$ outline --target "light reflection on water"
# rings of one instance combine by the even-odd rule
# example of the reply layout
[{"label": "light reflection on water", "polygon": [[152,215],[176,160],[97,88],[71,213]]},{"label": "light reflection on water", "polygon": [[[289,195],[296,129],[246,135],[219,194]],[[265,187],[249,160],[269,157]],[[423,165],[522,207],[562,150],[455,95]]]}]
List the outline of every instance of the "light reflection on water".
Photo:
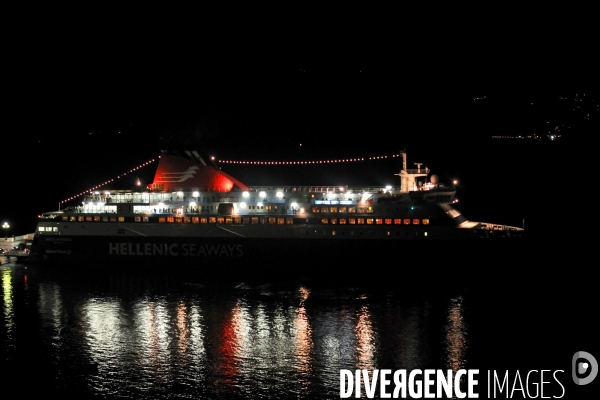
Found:
[{"label": "light reflection on water", "polygon": [[[29,342],[38,342],[37,360],[28,360],[46,366],[43,371],[58,393],[76,392],[116,398],[165,398],[174,396],[196,398],[339,398],[340,369],[390,369],[439,368],[456,370],[464,367],[467,360],[468,326],[464,318],[464,299],[459,295],[446,296],[404,295],[393,290],[342,285],[331,287],[300,282],[272,283],[205,283],[201,281],[127,276],[66,277],[19,267],[2,270],[2,338],[5,347],[16,346],[15,335],[25,335]],[[17,348],[8,352],[13,359],[21,355],[31,356],[26,349]]]}]

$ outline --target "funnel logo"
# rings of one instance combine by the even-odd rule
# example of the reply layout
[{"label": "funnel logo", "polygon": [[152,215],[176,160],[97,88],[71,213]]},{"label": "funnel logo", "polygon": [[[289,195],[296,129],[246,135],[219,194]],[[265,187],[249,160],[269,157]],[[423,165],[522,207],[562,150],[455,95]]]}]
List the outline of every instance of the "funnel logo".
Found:
[{"label": "funnel logo", "polygon": [[597,375],[598,371],[598,364],[596,359],[590,353],[583,351],[578,351],[573,355],[572,362],[572,376],[573,380],[576,385],[586,385],[590,383],[594,380]]}]

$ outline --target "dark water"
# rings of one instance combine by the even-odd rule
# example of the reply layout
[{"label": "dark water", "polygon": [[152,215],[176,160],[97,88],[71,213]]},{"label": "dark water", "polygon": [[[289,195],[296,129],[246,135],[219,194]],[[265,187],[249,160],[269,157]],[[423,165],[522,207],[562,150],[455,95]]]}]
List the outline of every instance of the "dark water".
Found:
[{"label": "dark water", "polygon": [[[331,399],[340,397],[340,370],[373,369],[480,369],[479,397],[486,398],[486,370],[525,374],[530,370],[564,370],[557,375],[564,389],[547,375],[546,394],[580,399],[598,391],[598,379],[587,386],[575,386],[571,378],[571,356],[582,349],[596,355],[598,303],[587,284],[572,288],[576,281],[546,273],[546,264],[529,265],[529,274],[525,273],[526,263],[501,270],[497,264],[491,271],[467,261],[461,266],[449,258],[437,261],[446,264],[418,274],[379,275],[366,265],[365,273],[321,281],[318,275],[240,278],[225,273],[221,278],[162,271],[145,272],[121,270],[53,269],[15,264],[0,266],[0,350],[3,382],[15,390],[8,398],[56,395],[81,398],[148,399],[179,398],[202,399]],[[459,278],[446,281],[443,272]],[[523,398],[518,391],[511,398]]]}]

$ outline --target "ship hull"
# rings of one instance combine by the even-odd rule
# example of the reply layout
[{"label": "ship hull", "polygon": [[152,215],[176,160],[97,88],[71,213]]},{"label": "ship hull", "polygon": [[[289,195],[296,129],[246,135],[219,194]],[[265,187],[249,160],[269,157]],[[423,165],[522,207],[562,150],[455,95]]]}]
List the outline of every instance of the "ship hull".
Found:
[{"label": "ship hull", "polygon": [[439,235],[425,236],[418,231],[391,236],[375,231],[352,235],[341,234],[339,230],[335,236],[325,230],[320,232],[324,237],[306,235],[302,237],[291,235],[287,237],[241,237],[237,235],[222,236],[182,235],[175,236],[171,234],[150,236],[124,235],[120,236],[82,235],[37,235],[27,262],[80,267],[91,265],[120,268],[156,268],[171,267],[184,268],[203,273],[223,273],[225,267],[258,272],[283,272],[291,265],[303,264],[314,269],[343,270],[349,266],[389,263],[396,266],[417,261],[422,265],[433,264],[459,256],[468,259],[477,259],[482,256],[489,257],[490,250],[502,248],[507,261],[516,254],[517,249],[524,241],[523,237],[507,236],[505,231],[502,235],[496,232],[472,232],[461,229],[451,229],[453,237]]}]

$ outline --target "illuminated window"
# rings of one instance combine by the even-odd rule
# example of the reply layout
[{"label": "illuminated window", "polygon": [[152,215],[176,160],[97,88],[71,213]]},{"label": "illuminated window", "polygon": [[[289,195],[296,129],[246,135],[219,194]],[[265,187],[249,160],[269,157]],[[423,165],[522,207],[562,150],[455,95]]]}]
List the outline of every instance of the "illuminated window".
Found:
[{"label": "illuminated window", "polygon": [[427,225],[429,225],[429,219],[423,219],[422,222],[422,224]]},{"label": "illuminated window", "polygon": [[355,213],[356,211],[356,207],[349,207],[348,210],[349,213]]},{"label": "illuminated window", "polygon": [[278,217],[277,220],[277,224],[285,224],[285,218],[283,217]]},{"label": "illuminated window", "polygon": [[393,220],[393,223],[396,224],[402,224],[402,220],[398,218],[397,218]]},{"label": "illuminated window", "polygon": [[176,218],[175,219],[175,223],[181,223],[183,222],[183,218],[179,217],[178,217]]},{"label": "illuminated window", "polygon": [[356,219],[354,218],[349,218],[348,220],[349,224],[353,224],[352,225],[356,224]]},{"label": "illuminated window", "polygon": [[288,218],[290,217],[286,218],[286,224],[293,224],[293,218]]},{"label": "illuminated window", "polygon": [[418,219],[413,219],[412,222],[414,225],[418,225],[420,222],[420,220]]},{"label": "illuminated window", "polygon": [[169,223],[173,223],[175,219],[174,218],[173,216],[168,216],[167,218],[167,222]]},{"label": "illuminated window", "polygon": [[136,222],[141,222],[141,217],[137,216],[134,218],[135,223]]},{"label": "illuminated window", "polygon": [[206,217],[201,217],[200,219],[200,223],[203,224],[207,224],[208,222],[208,218]]},{"label": "illuminated window", "polygon": [[224,217],[219,217],[218,216],[217,221],[219,224],[223,224],[225,221]]},{"label": "illuminated window", "polygon": [[77,219],[78,222],[82,222],[84,221],[84,217],[82,216],[78,216]]},{"label": "illuminated window", "polygon": [[338,212],[338,208],[336,207],[330,207],[330,212],[332,213],[336,213]]},{"label": "illuminated window", "polygon": [[268,220],[268,224],[276,224],[276,218],[274,217],[269,217]]},{"label": "illuminated window", "polygon": [[322,224],[328,224],[329,221],[328,218],[322,218]]},{"label": "illuminated window", "polygon": [[392,219],[390,218],[386,218],[385,220],[385,224],[392,224]]},{"label": "illuminated window", "polygon": [[217,221],[216,217],[212,216],[214,217],[208,217],[208,222],[209,224],[213,224],[217,222]]},{"label": "illuminated window", "polygon": [[382,224],[383,224],[383,219],[381,218],[376,218],[375,221],[375,223],[379,225]]},{"label": "illuminated window", "polygon": [[347,208],[345,207],[340,207],[339,210],[340,213],[345,213],[347,212]]},{"label": "illuminated window", "polygon": [[405,225],[409,225],[410,223],[410,219],[404,219],[403,222]]},{"label": "illuminated window", "polygon": [[364,219],[362,218],[358,218],[357,220],[358,224],[364,224]]},{"label": "illuminated window", "polygon": [[259,218],[257,217],[252,217],[251,219],[251,223],[254,224],[258,224],[259,222]]},{"label": "illuminated window", "polygon": [[242,224],[242,217],[235,217],[234,219],[234,223],[237,224]]},{"label": "illuminated window", "polygon": [[92,222],[92,216],[86,216],[85,219],[86,222]]},{"label": "illuminated window", "polygon": [[335,236],[336,235],[336,231],[334,230],[331,232],[332,236]]},{"label": "illuminated window", "polygon": [[121,216],[118,217],[118,222],[125,222],[125,217]]},{"label": "illuminated window", "polygon": [[369,225],[373,224],[374,220],[373,218],[367,218],[366,220],[366,224],[370,224]]},{"label": "illuminated window", "polygon": [[199,217],[192,217],[192,223],[194,224],[198,224],[199,222]]},{"label": "illuminated window", "polygon": [[338,221],[337,218],[331,218],[331,224],[337,224]]},{"label": "illuminated window", "polygon": [[242,218],[243,224],[250,224],[250,222],[251,218],[249,217],[244,217]]},{"label": "illuminated window", "polygon": [[62,216],[62,221],[66,221],[64,222],[68,221],[68,217],[66,216]]},{"label": "illuminated window", "polygon": [[96,222],[100,222],[101,219],[100,216],[94,216],[93,220]]},{"label": "illuminated window", "polygon": [[225,217],[225,224],[232,224],[233,222],[233,218],[229,217]]},{"label": "illuminated window", "polygon": [[184,217],[183,219],[183,223],[191,223],[191,218],[189,217]]},{"label": "illuminated window", "polygon": [[340,218],[339,221],[340,225],[345,224],[343,225],[347,224],[347,222],[346,218]]},{"label": "illuminated window", "polygon": [[159,217],[158,220],[159,223],[164,223],[166,222],[166,218],[164,217]]},{"label": "illuminated window", "polygon": [[367,211],[365,212],[369,213],[373,213],[373,207],[367,207]]},{"label": "illuminated window", "polygon": [[318,213],[320,212],[320,208],[318,207],[313,206],[312,208],[312,212],[314,213]]},{"label": "illuminated window", "polygon": [[260,217],[260,223],[263,224],[267,224],[268,222],[267,218],[265,217]]},{"label": "illuminated window", "polygon": [[321,212],[326,213],[328,210],[328,208],[326,207],[322,207],[321,210]]}]

